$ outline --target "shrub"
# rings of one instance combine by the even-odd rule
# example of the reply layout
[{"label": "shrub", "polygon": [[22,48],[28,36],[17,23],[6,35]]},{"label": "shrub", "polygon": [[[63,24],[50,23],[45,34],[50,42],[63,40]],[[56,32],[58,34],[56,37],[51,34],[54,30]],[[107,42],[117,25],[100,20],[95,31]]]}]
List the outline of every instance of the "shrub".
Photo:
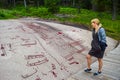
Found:
[{"label": "shrub", "polygon": [[52,13],[56,13],[60,11],[60,9],[59,5],[58,5],[60,0],[45,0],[45,5],[48,9],[48,11]]}]

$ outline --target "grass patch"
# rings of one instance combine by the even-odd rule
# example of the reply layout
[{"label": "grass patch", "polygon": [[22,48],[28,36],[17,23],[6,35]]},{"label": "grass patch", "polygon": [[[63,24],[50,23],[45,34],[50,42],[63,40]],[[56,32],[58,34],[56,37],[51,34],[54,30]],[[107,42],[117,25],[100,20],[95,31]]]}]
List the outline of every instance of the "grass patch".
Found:
[{"label": "grass patch", "polygon": [[15,17],[16,16],[12,15],[12,11],[8,10],[1,9],[0,12],[0,19],[4,19],[15,18]]}]

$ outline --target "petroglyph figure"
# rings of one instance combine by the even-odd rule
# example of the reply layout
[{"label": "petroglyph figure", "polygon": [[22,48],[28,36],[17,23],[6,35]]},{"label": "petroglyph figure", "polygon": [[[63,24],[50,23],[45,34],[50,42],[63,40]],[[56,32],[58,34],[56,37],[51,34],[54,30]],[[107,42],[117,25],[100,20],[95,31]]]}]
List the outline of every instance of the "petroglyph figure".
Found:
[{"label": "petroglyph figure", "polygon": [[40,54],[36,55],[31,55],[25,56],[25,60],[26,58],[27,60],[30,59],[40,58],[45,57],[43,54]]},{"label": "petroglyph figure", "polygon": [[35,66],[40,65],[49,61],[48,60],[47,58],[44,59],[40,61],[39,59],[37,62],[30,63],[28,60],[27,65],[28,66]]},{"label": "petroglyph figure", "polygon": [[36,72],[37,74],[37,69],[33,68],[35,70],[31,73],[25,74],[26,75],[21,75],[22,78],[27,78],[35,74]]},{"label": "petroglyph figure", "polygon": [[36,41],[32,42],[27,42],[20,44],[23,46],[34,45],[38,44],[37,43]]},{"label": "petroglyph figure", "polygon": [[3,44],[1,44],[1,48],[2,52],[1,56],[3,56],[7,55],[5,50],[5,46],[4,48]]}]

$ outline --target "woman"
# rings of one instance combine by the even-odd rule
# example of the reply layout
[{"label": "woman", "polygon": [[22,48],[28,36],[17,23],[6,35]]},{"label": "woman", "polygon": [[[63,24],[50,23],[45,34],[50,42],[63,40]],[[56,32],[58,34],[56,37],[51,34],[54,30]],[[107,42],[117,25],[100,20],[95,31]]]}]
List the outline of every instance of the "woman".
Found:
[{"label": "woman", "polygon": [[93,39],[91,43],[91,49],[87,55],[86,57],[87,59],[87,66],[88,68],[83,71],[88,72],[90,72],[92,70],[90,66],[91,64],[92,59],[91,61],[92,56],[96,57],[98,60],[98,68],[99,66],[97,73],[96,71],[93,75],[95,76],[99,74],[101,74],[102,70],[101,72],[103,64],[103,59],[102,61],[104,53],[104,52],[107,46],[106,41],[106,34],[104,28],[103,28],[101,23],[100,23],[99,19],[96,18],[91,20],[91,24],[93,29],[92,35]]}]

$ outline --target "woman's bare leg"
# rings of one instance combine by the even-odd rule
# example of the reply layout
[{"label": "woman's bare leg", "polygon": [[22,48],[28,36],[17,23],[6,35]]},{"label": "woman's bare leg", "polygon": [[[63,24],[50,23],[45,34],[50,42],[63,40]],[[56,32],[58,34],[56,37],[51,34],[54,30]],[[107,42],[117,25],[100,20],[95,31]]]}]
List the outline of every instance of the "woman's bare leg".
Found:
[{"label": "woman's bare leg", "polygon": [[98,71],[101,72],[103,64],[103,62],[102,58],[98,58]]},{"label": "woman's bare leg", "polygon": [[87,57],[87,63],[88,69],[91,69],[91,60],[92,62],[91,58],[92,56],[88,54],[87,53],[86,59]]}]

